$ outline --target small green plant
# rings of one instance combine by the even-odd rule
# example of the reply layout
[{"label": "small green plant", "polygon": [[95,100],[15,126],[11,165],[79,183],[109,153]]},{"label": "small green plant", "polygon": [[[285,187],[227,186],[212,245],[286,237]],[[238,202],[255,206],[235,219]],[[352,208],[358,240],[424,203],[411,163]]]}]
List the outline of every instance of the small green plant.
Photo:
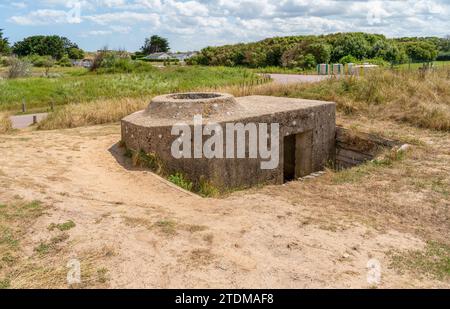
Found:
[{"label": "small green plant", "polygon": [[50,245],[46,243],[42,242],[33,250],[36,252],[41,255],[45,255],[45,254],[49,253],[50,249]]},{"label": "small green plant", "polygon": [[53,222],[48,228],[48,230],[52,231],[56,229],[57,229],[60,231],[67,231],[75,227],[77,225],[71,220],[68,221],[64,223],[59,224],[55,224]]},{"label": "small green plant", "polygon": [[159,157],[154,153],[146,153],[142,150],[137,152],[133,152],[132,157],[132,161],[134,166],[136,166],[145,167],[150,169],[154,172],[160,175],[163,171],[163,164]]},{"label": "small green plant", "polygon": [[67,240],[70,236],[66,233],[63,233],[58,236],[54,237],[48,242],[42,242],[33,250],[40,255],[45,255],[52,252],[59,251],[59,246],[57,246]]},{"label": "small green plant", "polygon": [[183,174],[179,173],[175,173],[177,174],[171,175],[168,178],[169,181],[182,188],[188,191],[192,191],[193,187],[193,183],[187,179],[186,178]]}]

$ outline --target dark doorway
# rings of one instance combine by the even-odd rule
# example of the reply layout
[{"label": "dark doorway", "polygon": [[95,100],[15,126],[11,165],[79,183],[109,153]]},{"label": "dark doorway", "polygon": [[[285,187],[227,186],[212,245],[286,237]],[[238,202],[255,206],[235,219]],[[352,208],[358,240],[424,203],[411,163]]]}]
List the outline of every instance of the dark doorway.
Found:
[{"label": "dark doorway", "polygon": [[296,135],[291,135],[284,138],[284,182],[286,182],[291,181],[295,179],[295,169],[296,141]]},{"label": "dark doorway", "polygon": [[312,131],[309,131],[294,135],[288,136],[284,138],[284,182],[291,181],[298,178],[304,177],[312,173],[313,173],[312,160],[312,146],[313,136]]}]

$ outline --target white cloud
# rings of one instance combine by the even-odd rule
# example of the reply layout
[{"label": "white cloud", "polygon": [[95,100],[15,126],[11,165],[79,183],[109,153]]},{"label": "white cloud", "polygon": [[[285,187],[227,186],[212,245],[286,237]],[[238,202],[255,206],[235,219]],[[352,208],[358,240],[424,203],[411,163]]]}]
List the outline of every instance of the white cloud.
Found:
[{"label": "white cloud", "polygon": [[[428,35],[447,35],[450,28],[450,0],[311,0],[79,0],[40,0],[28,5],[28,9],[38,6],[38,10],[22,14],[16,13],[9,21],[23,26],[68,23],[66,12],[73,8],[74,3],[81,3],[82,13],[79,22],[83,22],[83,32],[106,36],[116,33],[148,32],[166,35],[183,44],[198,48],[208,44],[212,45],[256,40],[272,36],[327,33],[341,31],[361,31],[383,33],[389,36]],[[16,0],[16,3],[25,3],[25,0]]]},{"label": "white cloud", "polygon": [[85,16],[84,19],[91,21],[97,24],[104,25],[109,25],[113,23],[130,24],[135,24],[140,22],[144,22],[154,26],[160,26],[160,18],[158,14],[150,13],[142,13],[127,11],[123,11],[125,12],[120,12],[100,14]]},{"label": "white cloud", "polygon": [[34,11],[26,15],[20,16],[12,16],[9,21],[23,26],[40,25],[52,24],[71,23],[70,17],[66,11],[58,10],[54,10],[45,9],[41,10]]},{"label": "white cloud", "polygon": [[19,9],[23,9],[27,7],[27,4],[23,2],[15,2],[11,3],[12,6]]}]

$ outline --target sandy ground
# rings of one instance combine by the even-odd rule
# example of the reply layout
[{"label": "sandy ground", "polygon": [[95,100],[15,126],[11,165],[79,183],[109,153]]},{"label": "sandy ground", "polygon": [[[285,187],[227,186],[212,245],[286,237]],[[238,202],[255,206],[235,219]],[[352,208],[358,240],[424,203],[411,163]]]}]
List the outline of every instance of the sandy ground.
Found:
[{"label": "sandy ground", "polygon": [[[61,266],[86,251],[94,251],[106,246],[115,253],[96,260],[97,265],[108,269],[108,288],[305,288],[322,287],[362,288],[373,287],[367,281],[367,262],[372,258],[381,262],[382,276],[380,287],[450,287],[448,283],[407,273],[400,273],[390,267],[386,253],[392,250],[422,249],[425,245],[424,239],[406,224],[396,223],[402,212],[386,226],[381,211],[373,213],[366,208],[375,209],[387,201],[395,206],[408,204],[406,197],[421,199],[420,195],[411,196],[400,192],[395,196],[389,197],[392,192],[386,192],[382,179],[373,183],[373,192],[369,192],[367,187],[350,186],[346,188],[329,185],[329,175],[307,182],[293,182],[280,187],[264,187],[236,193],[223,199],[204,199],[182,191],[149,172],[131,167],[116,144],[120,139],[119,124],[66,130],[42,132],[25,132],[0,136],[0,201],[6,202],[18,196],[27,200],[39,200],[49,206],[48,211],[31,227],[25,245],[25,254],[31,256],[36,245],[52,233],[46,228],[51,224],[73,220],[77,226],[70,231],[70,249],[54,262]],[[378,190],[384,191],[387,197],[380,201]],[[373,217],[380,218],[381,223],[374,222]],[[362,212],[350,211],[353,206]],[[435,228],[446,226],[445,222]]]}]

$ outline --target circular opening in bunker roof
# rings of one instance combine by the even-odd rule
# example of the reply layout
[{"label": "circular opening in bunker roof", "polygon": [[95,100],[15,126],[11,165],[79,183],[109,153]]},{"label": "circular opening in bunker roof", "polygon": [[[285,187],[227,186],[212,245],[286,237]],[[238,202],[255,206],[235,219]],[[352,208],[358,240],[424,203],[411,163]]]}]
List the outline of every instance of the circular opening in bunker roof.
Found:
[{"label": "circular opening in bunker roof", "polygon": [[159,96],[154,98],[147,109],[147,113],[153,117],[164,118],[175,118],[180,119],[192,117],[196,115],[201,115],[204,117],[212,117],[216,115],[221,115],[228,114],[236,108],[237,103],[234,96],[225,93],[203,92],[190,92],[188,93],[178,93]]},{"label": "circular opening in bunker roof", "polygon": [[210,99],[219,98],[223,96],[223,95],[216,93],[182,93],[178,94],[175,94],[167,96],[172,99],[179,100],[195,100]]}]

